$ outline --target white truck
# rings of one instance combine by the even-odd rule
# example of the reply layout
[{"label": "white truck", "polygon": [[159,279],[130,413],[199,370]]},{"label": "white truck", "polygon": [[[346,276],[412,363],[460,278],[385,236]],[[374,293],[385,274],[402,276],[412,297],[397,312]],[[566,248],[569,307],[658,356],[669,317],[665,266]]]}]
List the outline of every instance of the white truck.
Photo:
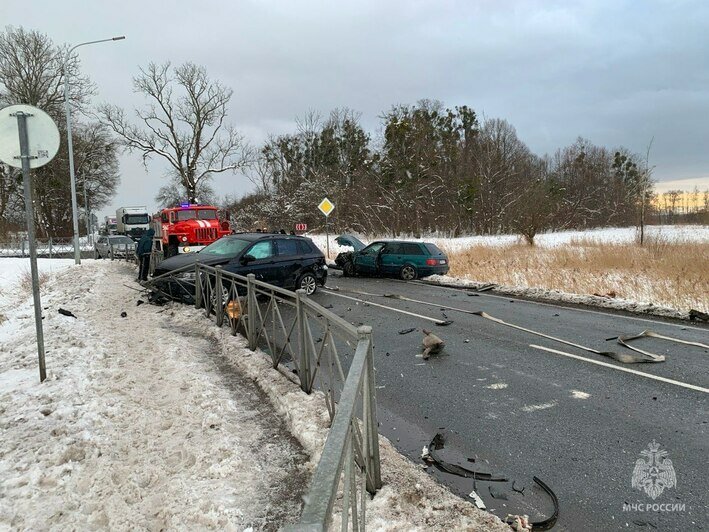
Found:
[{"label": "white truck", "polygon": [[149,229],[150,216],[146,206],[135,206],[133,207],[122,207],[116,210],[116,233],[120,235],[126,235],[136,241],[139,240],[143,233]]},{"label": "white truck", "polygon": [[116,234],[117,224],[116,217],[109,216],[105,216],[104,220],[103,233],[106,235],[112,235]]}]

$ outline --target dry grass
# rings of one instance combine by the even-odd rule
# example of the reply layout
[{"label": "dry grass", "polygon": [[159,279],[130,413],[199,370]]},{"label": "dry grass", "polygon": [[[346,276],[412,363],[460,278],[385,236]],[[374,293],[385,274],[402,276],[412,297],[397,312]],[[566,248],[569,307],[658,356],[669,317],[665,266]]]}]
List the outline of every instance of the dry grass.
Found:
[{"label": "dry grass", "polygon": [[673,307],[686,312],[691,308],[709,312],[709,243],[674,242],[660,238],[650,239],[643,248],[636,244],[620,244],[581,240],[556,248],[540,248],[519,244],[506,247],[475,246],[458,252],[449,252],[452,276],[505,285],[550,289],[579,294],[611,295],[615,297]]},{"label": "dry grass", "polygon": [[[32,292],[32,279],[30,270],[26,270],[21,273],[19,281],[19,285],[22,291],[31,294]],[[49,280],[50,276],[47,272],[42,272],[40,271],[38,275],[38,280],[40,288]]]}]

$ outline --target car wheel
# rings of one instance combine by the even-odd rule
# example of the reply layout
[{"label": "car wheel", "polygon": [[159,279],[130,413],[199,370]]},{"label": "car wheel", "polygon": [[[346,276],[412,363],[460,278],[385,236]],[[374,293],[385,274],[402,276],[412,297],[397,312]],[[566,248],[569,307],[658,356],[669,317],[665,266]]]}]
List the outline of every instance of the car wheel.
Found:
[{"label": "car wheel", "polygon": [[178,254],[178,245],[176,244],[172,243],[168,245],[166,258],[172,257]]},{"label": "car wheel", "polygon": [[[217,301],[216,286],[213,285],[210,291],[210,298],[211,308],[216,312],[217,305]],[[222,286],[222,307],[223,309],[228,302],[229,298],[229,292],[228,287]]]},{"label": "car wheel", "polygon": [[414,266],[410,265],[406,265],[401,268],[400,273],[400,279],[407,281],[413,280],[417,278],[417,272]]},{"label": "car wheel", "polygon": [[315,276],[311,273],[308,272],[300,276],[296,284],[296,289],[303,289],[307,295],[311,295],[315,293],[317,289],[317,284]]},{"label": "car wheel", "polygon": [[97,250],[99,249],[95,249],[96,257],[98,259],[102,259],[102,257],[99,251]]},{"label": "car wheel", "polygon": [[347,277],[351,277],[355,276],[355,269],[354,264],[352,261],[348,261],[343,265],[342,272],[343,270],[343,275]]}]

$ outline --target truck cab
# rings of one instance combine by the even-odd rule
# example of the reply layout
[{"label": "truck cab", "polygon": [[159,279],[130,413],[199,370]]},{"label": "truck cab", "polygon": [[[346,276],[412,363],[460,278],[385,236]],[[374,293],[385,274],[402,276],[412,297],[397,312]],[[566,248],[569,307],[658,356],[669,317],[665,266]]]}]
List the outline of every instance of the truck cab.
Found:
[{"label": "truck cab", "polygon": [[149,229],[150,217],[146,207],[141,206],[139,207],[123,207],[116,210],[116,233],[122,235],[128,236],[137,242],[145,231]]},{"label": "truck cab", "polygon": [[222,237],[231,233],[231,229],[228,221],[220,219],[217,207],[209,205],[182,204],[178,207],[168,208],[162,210],[154,216],[155,239],[160,242],[164,257],[170,257],[178,254],[196,252]]}]

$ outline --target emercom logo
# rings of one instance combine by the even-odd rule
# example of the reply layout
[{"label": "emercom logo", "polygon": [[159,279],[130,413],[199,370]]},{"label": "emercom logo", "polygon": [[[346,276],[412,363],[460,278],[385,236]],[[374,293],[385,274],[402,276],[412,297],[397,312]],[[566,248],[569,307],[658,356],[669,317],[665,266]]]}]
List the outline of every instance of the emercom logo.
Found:
[{"label": "emercom logo", "polygon": [[648,496],[654,500],[663,493],[664,490],[676,487],[676,477],[674,468],[672,462],[668,457],[668,452],[660,448],[659,444],[654,439],[647,447],[640,452],[641,458],[636,461],[632,476],[631,484],[632,488],[644,491]]}]

